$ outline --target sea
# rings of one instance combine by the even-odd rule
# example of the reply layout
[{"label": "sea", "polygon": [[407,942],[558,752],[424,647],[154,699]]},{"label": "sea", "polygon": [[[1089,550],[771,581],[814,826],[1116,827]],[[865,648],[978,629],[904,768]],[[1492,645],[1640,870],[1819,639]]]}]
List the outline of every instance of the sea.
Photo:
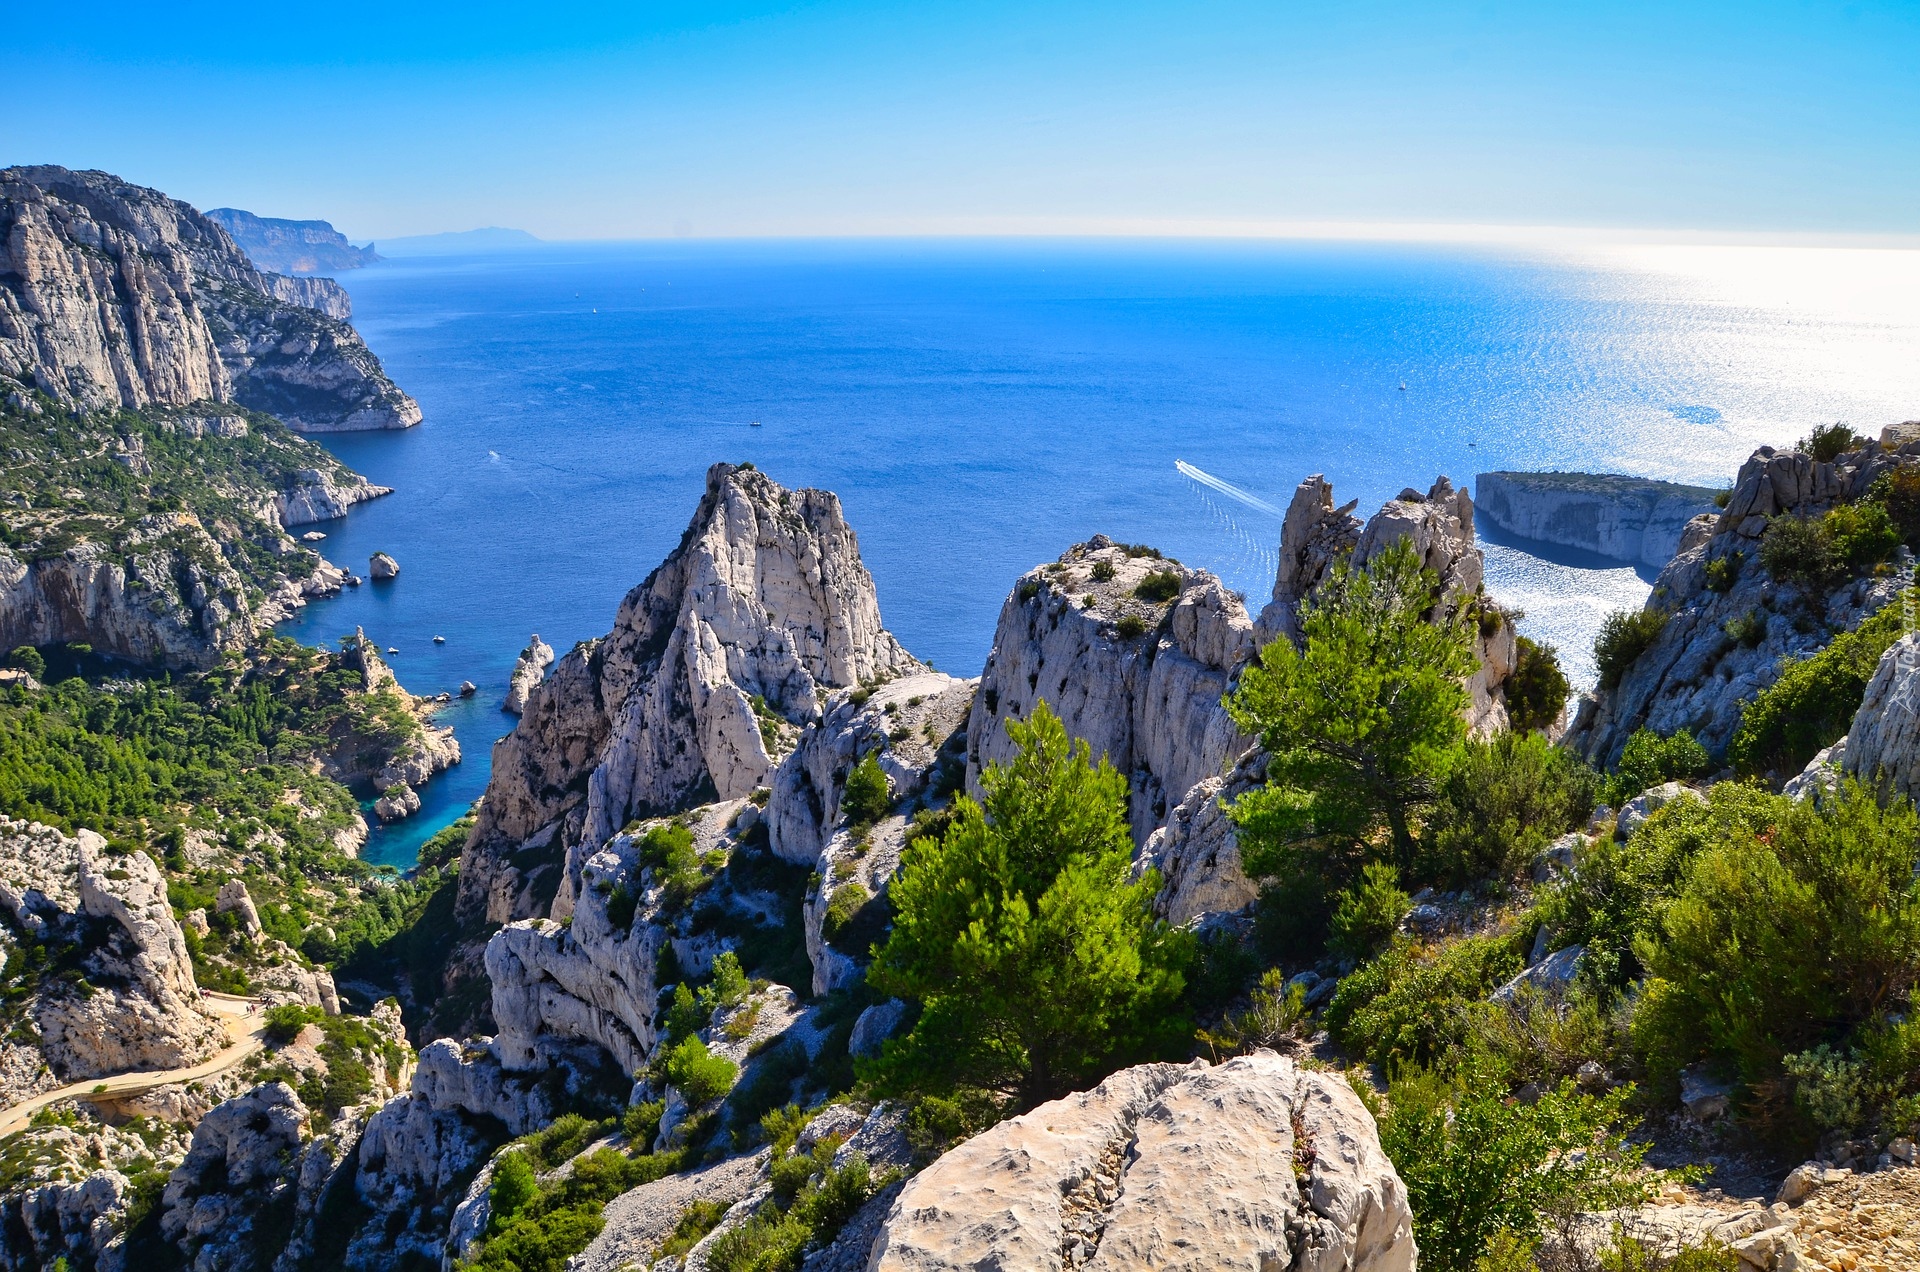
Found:
[{"label": "sea", "polygon": [[[535,632],[561,652],[610,628],[618,603],[677,543],[715,461],[751,461],[783,484],[837,491],[877,585],[885,621],[912,652],[954,675],[980,672],[1002,602],[1021,572],[1100,532],[1217,572],[1257,610],[1271,592],[1282,513],[1301,478],[1321,472],[1365,514],[1404,489],[1499,469],[1608,471],[1724,487],[1756,445],[1787,445],[1817,424],[1842,420],[1867,432],[1920,414],[1920,252],[1840,248],[1162,241],[676,241],[547,245],[480,256],[399,258],[344,275],[359,331],[425,414],[413,430],[320,437],[346,464],[397,492],[319,527],[327,557],[362,574],[375,550],[397,558],[400,577],[312,604],[280,630],[319,645],[363,627],[413,693],[479,689],[445,708],[466,760],[425,788],[420,814],[374,833],[365,858],[402,869],[485,790],[491,747],[515,722],[499,708],[516,655]],[[1592,683],[1592,634],[1608,611],[1644,603],[1653,571],[1501,538],[1482,521],[1490,591],[1524,611],[1521,629],[1556,646],[1576,683]]]}]

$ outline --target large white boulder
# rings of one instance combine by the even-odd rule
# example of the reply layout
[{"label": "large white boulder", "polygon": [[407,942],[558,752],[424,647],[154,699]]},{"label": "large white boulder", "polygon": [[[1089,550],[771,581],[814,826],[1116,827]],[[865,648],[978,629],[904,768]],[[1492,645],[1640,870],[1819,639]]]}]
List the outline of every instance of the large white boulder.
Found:
[{"label": "large white boulder", "polygon": [[1413,1272],[1416,1256],[1406,1189],[1379,1145],[1374,1122],[1344,1078],[1299,1070],[1289,1059],[1258,1052],[1220,1065],[1149,1065],[1121,1071],[1090,1091],[1054,1101],[993,1128],[948,1153],[905,1185],[873,1246],[868,1266],[875,1272],[992,1268],[1007,1272],[1058,1268],[1204,1270],[1237,1268],[1340,1272]]}]

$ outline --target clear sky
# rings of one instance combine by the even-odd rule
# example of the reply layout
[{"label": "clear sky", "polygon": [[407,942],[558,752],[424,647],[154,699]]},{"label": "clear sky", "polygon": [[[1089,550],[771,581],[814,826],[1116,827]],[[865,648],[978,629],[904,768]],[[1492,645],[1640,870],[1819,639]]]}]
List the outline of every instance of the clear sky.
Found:
[{"label": "clear sky", "polygon": [[198,204],[331,219],[357,240],[497,224],[556,238],[763,234],[1276,232],[1330,223],[1630,227],[1740,233],[1920,234],[1920,2],[1400,3],[1040,3],[592,4],[552,0],[424,6],[354,0],[313,6],[96,1],[83,5],[17,4],[6,17],[0,160],[104,168]]}]

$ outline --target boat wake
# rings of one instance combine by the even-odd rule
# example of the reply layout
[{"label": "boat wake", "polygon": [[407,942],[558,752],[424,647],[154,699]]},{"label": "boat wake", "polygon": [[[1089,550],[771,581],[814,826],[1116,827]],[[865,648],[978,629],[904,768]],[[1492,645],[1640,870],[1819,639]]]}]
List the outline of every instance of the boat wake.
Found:
[{"label": "boat wake", "polygon": [[1270,589],[1277,572],[1277,550],[1272,544],[1276,536],[1272,531],[1251,532],[1236,513],[1236,504],[1279,518],[1285,517],[1282,510],[1252,494],[1182,460],[1176,460],[1175,469],[1189,481],[1193,490],[1232,545],[1220,574],[1230,584],[1249,596],[1261,595]]}]

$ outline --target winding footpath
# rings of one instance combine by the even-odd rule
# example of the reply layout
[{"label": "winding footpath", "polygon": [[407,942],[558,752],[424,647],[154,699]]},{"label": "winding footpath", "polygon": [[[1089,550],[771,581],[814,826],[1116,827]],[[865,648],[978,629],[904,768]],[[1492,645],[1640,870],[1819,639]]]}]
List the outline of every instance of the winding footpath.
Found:
[{"label": "winding footpath", "polygon": [[168,1070],[130,1072],[85,1080],[54,1089],[0,1111],[0,1139],[26,1129],[37,1111],[63,1101],[105,1096],[124,1099],[164,1085],[201,1080],[233,1068],[265,1047],[264,1016],[253,1014],[254,1000],[209,991],[201,999],[211,1013],[223,1022],[230,1044],[211,1058],[192,1066]]}]

